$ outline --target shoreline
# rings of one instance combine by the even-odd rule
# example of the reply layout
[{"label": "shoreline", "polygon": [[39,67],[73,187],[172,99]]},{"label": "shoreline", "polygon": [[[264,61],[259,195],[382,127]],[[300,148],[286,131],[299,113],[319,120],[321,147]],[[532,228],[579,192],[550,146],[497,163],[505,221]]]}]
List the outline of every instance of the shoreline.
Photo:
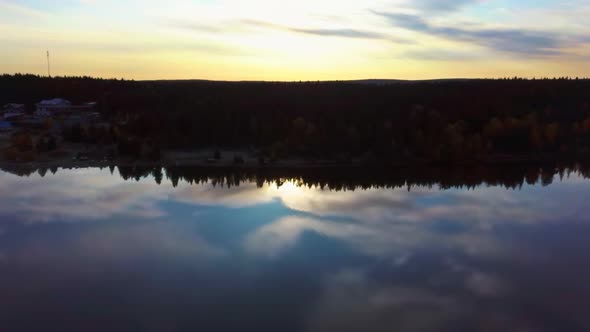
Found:
[{"label": "shoreline", "polygon": [[261,164],[254,162],[237,163],[226,161],[180,160],[160,160],[156,161],[142,160],[130,160],[122,159],[106,161],[89,160],[87,161],[65,160],[37,161],[28,162],[0,160],[0,168],[60,168],[65,169],[88,168],[102,168],[114,166],[129,167],[185,167],[207,169],[227,169],[292,170],[337,169],[344,169],[359,170],[364,168],[393,169],[400,169],[416,167],[423,168],[440,167],[444,168],[465,167],[498,167],[542,164],[569,163],[584,163],[588,158],[577,158],[570,156],[553,156],[506,156],[451,162],[414,161],[402,162],[364,162],[356,160],[348,162],[326,161],[314,161],[303,159],[282,160]]}]

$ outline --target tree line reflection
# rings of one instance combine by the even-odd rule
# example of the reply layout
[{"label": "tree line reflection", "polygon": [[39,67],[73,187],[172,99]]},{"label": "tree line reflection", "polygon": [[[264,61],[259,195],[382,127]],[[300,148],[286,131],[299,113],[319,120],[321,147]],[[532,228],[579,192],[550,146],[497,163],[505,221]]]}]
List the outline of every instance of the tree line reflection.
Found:
[{"label": "tree line reflection", "polygon": [[[338,191],[343,190],[362,190],[374,188],[404,188],[421,187],[447,189],[470,189],[482,186],[497,186],[509,189],[518,189],[527,184],[532,185],[539,184],[545,186],[551,185],[555,180],[562,180],[573,175],[586,179],[590,177],[590,165],[577,163],[548,163],[540,165],[480,166],[442,167],[422,167],[387,169],[383,168],[319,168],[315,169],[263,168],[184,167],[180,166],[157,167],[153,166],[108,166],[112,174],[118,173],[124,181],[138,181],[152,178],[158,185],[167,180],[175,187],[182,183],[191,184],[209,184],[222,187],[236,187],[242,184],[256,183],[258,187],[274,184],[280,186],[286,182],[291,182],[297,185]],[[59,167],[20,167],[2,167],[3,171],[20,176],[30,176],[38,173],[41,177],[59,172]]]}]

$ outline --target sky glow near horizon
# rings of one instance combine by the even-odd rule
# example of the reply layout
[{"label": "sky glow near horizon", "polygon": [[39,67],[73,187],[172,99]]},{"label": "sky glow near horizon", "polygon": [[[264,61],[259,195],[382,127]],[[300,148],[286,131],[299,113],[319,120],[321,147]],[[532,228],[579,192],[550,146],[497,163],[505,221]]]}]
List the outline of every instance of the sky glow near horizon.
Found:
[{"label": "sky glow near horizon", "polygon": [[561,1],[453,0],[304,0],[288,2],[264,0],[181,0],[168,2],[149,0],[66,0],[61,2],[32,0],[0,0],[0,73],[22,73],[47,74],[45,51],[50,50],[53,75],[82,75],[140,79],[296,80],[338,80],[376,78],[407,79],[493,77],[520,76],[527,77],[590,76],[590,2],[579,0]]}]

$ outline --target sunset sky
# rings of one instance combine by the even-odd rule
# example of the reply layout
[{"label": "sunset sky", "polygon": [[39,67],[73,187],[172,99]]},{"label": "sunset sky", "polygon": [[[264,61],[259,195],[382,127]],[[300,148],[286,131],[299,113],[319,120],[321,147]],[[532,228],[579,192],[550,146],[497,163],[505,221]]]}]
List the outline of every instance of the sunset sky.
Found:
[{"label": "sunset sky", "polygon": [[192,78],[230,80],[317,80],[383,78],[410,79],[465,77],[497,77],[590,76],[590,0],[553,1],[549,0],[315,0],[281,1],[273,0],[73,0],[51,1],[27,0],[0,0],[0,73],[30,73],[46,75],[46,49],[51,53],[52,75],[83,75],[137,79],[185,79]]}]

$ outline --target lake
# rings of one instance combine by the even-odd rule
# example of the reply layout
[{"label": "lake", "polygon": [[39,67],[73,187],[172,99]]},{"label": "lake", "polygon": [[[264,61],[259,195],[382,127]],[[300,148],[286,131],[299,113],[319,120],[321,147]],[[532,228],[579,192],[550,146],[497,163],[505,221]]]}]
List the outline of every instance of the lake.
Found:
[{"label": "lake", "polygon": [[129,169],[107,169],[41,170],[18,175],[0,171],[0,331],[449,331],[590,331],[590,205],[590,181],[579,172],[536,172],[513,176],[517,183],[466,180],[464,185],[439,185],[429,179],[425,184],[371,185],[338,186],[277,177],[275,181],[242,177],[239,181],[171,176],[173,170],[130,174]]}]

